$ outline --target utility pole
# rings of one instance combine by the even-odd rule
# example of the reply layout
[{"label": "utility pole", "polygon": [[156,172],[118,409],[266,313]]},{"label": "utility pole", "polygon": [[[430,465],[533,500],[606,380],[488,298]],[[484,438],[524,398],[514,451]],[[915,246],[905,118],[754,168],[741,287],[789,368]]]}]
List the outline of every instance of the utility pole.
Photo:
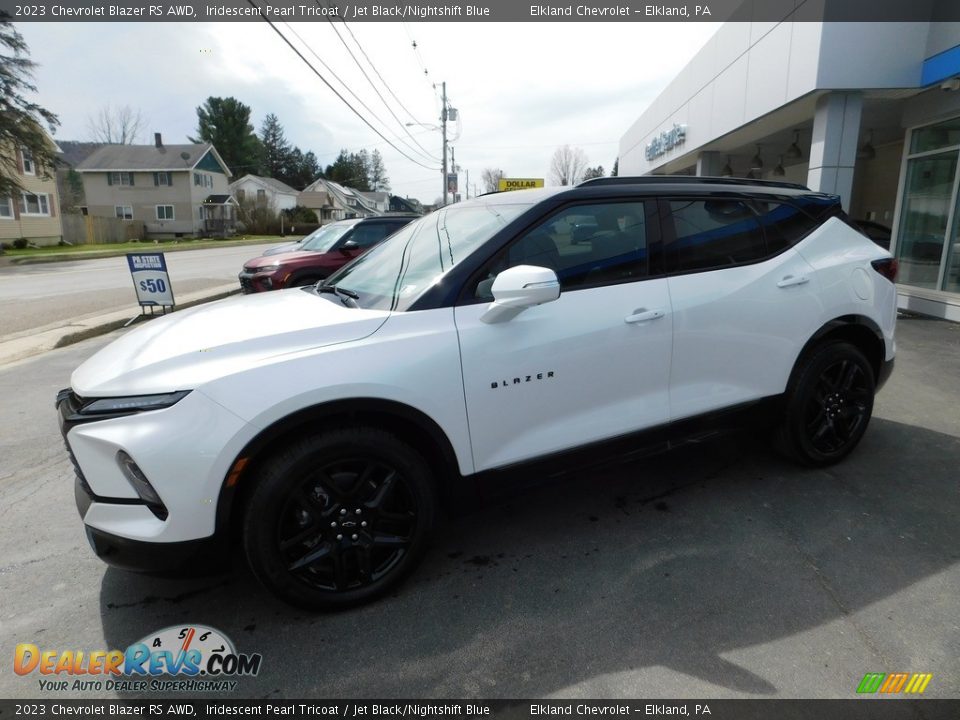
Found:
[{"label": "utility pole", "polygon": [[443,164],[442,171],[443,199],[443,206],[447,205],[448,190],[447,177],[447,130],[446,126],[447,118],[446,82],[442,82],[442,107],[441,116],[442,142],[442,160]]},{"label": "utility pole", "polygon": [[[449,172],[455,176],[458,180],[459,169],[455,161],[455,147],[451,146],[450,150],[451,158]],[[457,202],[457,197],[459,190],[458,183],[457,181],[452,197],[452,202]]]},{"label": "utility pole", "polygon": [[470,193],[469,173],[469,169],[465,169],[465,174],[466,176],[465,181],[466,199],[468,200],[470,198],[469,191]]}]

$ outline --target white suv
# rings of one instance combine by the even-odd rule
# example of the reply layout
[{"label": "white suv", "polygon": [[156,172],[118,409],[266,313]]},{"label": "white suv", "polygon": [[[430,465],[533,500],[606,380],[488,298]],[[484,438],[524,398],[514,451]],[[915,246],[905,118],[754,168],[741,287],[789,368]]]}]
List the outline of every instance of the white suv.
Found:
[{"label": "white suv", "polygon": [[602,178],[579,186],[494,194],[455,204],[409,224],[383,244],[316,286],[234,298],[156,319],[118,339],[82,364],[58,399],[63,434],[77,469],[76,499],[91,545],[101,558],[122,568],[152,570],[195,564],[203,554],[222,560],[239,543],[258,578],[277,595],[302,607],[328,608],[366,601],[391,587],[418,563],[440,505],[468,498],[479,480],[537,475],[537,462],[585,450],[639,448],[656,439],[681,440],[722,412],[751,408],[769,412],[777,445],[789,456],[810,466],[837,462],[857,445],[870,420],[875,392],[893,369],[896,261],[846,222],[837,198],[786,184],[703,178]]}]

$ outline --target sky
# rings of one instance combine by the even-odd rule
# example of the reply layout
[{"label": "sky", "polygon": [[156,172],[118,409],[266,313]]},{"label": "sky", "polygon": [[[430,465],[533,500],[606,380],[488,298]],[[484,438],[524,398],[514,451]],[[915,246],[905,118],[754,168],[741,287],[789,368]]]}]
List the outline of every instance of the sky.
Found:
[{"label": "sky", "polygon": [[449,143],[460,171],[460,191],[464,193],[467,179],[482,192],[481,172],[495,167],[514,177],[549,177],[550,158],[557,147],[567,144],[583,149],[592,168],[600,164],[608,174],[617,156],[619,138],[719,27],[711,23],[570,23],[566,22],[488,23],[300,23],[275,25],[341,94],[411,160],[404,157],[360,120],[286,44],[265,21],[220,23],[22,23],[17,25],[38,67],[35,76],[40,103],[60,117],[56,140],[91,140],[90,121],[103,106],[138,108],[146,122],[139,142],[150,144],[158,131],[166,144],[184,143],[197,129],[196,109],[208,96],[233,96],[252,108],[251,121],[258,133],[265,115],[276,113],[291,143],[316,154],[322,167],[333,162],[340,149],[381,151],[393,193],[431,203],[441,194],[440,85],[446,80],[449,105],[459,111],[459,122],[448,123]]}]

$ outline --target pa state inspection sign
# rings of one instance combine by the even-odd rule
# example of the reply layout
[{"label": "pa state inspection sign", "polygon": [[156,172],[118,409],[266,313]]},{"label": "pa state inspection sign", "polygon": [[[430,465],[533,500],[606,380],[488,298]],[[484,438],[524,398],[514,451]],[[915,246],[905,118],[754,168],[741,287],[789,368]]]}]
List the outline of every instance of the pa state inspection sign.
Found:
[{"label": "pa state inspection sign", "polygon": [[143,307],[170,307],[174,306],[174,297],[163,253],[139,253],[135,254],[127,254],[128,265],[131,273],[139,304]]}]

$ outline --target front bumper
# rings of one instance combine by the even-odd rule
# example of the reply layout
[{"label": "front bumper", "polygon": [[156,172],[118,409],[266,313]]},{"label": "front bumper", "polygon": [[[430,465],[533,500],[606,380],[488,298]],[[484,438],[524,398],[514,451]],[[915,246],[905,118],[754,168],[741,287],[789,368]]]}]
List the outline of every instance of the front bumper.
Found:
[{"label": "front bumper", "polygon": [[273,277],[274,273],[254,273],[246,271],[241,271],[238,276],[242,292],[246,294],[257,292],[262,292],[280,288],[281,286]]},{"label": "front bumper", "polygon": [[[223,487],[228,470],[254,429],[200,392],[192,392],[170,408],[109,417],[88,417],[74,411],[78,400],[66,391],[58,399],[61,430],[77,477],[74,490],[76,505],[87,528],[105,538],[118,538],[104,547],[143,545],[167,546],[176,558],[197,543],[225,534],[232,490]],[[147,505],[123,474],[117,457],[120,450],[132,457],[159,497],[167,513],[157,513],[155,505]],[[113,560],[97,551],[108,563]],[[148,555],[163,554],[151,551]]]},{"label": "front bumper", "polygon": [[[161,543],[133,540],[86,525],[84,529],[89,543],[96,556],[109,565],[120,569],[141,572],[183,575],[206,574],[213,569],[226,569],[229,564],[228,545],[223,535],[188,541]],[[81,518],[85,517],[88,510],[98,499],[91,492],[88,485],[78,476],[75,481],[75,499]]]}]

